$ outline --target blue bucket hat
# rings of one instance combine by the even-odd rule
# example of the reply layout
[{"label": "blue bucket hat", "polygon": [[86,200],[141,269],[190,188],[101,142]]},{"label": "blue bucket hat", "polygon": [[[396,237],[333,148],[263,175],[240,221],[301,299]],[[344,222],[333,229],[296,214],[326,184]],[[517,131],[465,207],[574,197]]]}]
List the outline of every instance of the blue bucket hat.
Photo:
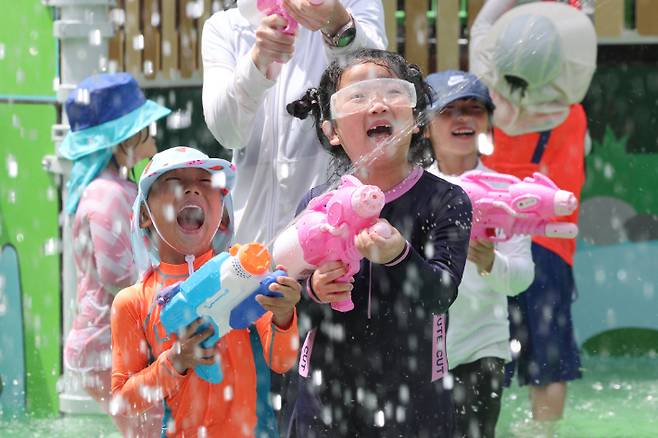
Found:
[{"label": "blue bucket hat", "polygon": [[218,184],[223,197],[223,210],[228,214],[229,222],[227,229],[218,231],[214,236],[212,244],[214,250],[218,253],[227,250],[234,234],[232,201],[230,192],[234,185],[236,169],[233,164],[223,159],[209,157],[199,150],[183,146],[179,146],[157,153],[143,171],[138,184],[138,195],[134,202],[131,218],[131,241],[135,263],[141,277],[160,264],[158,251],[151,240],[148,232],[139,225],[140,210],[142,203],[147,201],[151,187],[160,176],[172,170],[182,168],[200,168],[209,172],[213,177],[213,184]]},{"label": "blue bucket hat", "polygon": [[491,98],[487,87],[473,74],[457,70],[448,70],[431,74],[427,76],[426,81],[434,91],[433,96],[432,111],[439,111],[449,104],[457,100],[469,98],[475,99],[483,103],[490,113],[494,111],[495,106]]},{"label": "blue bucket hat", "polygon": [[107,165],[112,157],[113,147],[135,135],[155,121],[169,114],[171,110],[145,98],[135,79],[128,73],[94,75],[83,80],[69,95],[64,105],[71,129],[60,146],[59,152],[65,158],[73,161],[73,166],[67,187],[68,194],[66,208],[69,214],[75,213],[81,196],[86,187]]}]

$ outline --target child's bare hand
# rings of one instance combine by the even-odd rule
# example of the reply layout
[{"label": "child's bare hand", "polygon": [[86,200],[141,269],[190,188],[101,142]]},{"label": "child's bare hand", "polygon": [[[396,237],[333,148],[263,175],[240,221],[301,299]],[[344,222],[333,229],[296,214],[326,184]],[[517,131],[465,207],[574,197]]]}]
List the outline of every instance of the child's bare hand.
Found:
[{"label": "child's bare hand", "polygon": [[485,272],[489,273],[492,269],[495,257],[494,246],[493,242],[487,239],[481,239],[477,240],[470,240],[467,259],[475,263],[480,273]]},{"label": "child's bare hand", "polygon": [[355,238],[355,243],[356,247],[361,254],[373,263],[384,264],[390,262],[402,253],[405,248],[406,241],[397,229],[381,218],[380,221],[385,222],[390,226],[390,237],[382,237],[371,228],[362,230]]},{"label": "child's bare hand", "polygon": [[350,282],[337,282],[336,280],[346,274],[347,268],[341,261],[332,261],[321,265],[315,270],[311,277],[310,282],[311,286],[317,297],[321,302],[328,303],[338,302],[347,300],[351,298],[351,292],[353,288],[353,278],[350,279]]},{"label": "child's bare hand", "polygon": [[256,30],[256,42],[251,52],[252,59],[254,63],[261,72],[267,74],[267,69],[273,62],[284,63],[291,59],[294,51],[294,47],[295,35],[289,35],[282,32],[287,24],[286,20],[278,15],[274,14],[269,16],[263,17],[259,26]]},{"label": "child's bare hand", "polygon": [[208,348],[202,348],[201,343],[211,336],[214,331],[212,326],[208,326],[198,333],[195,333],[204,321],[199,318],[180,331],[178,339],[170,349],[168,355],[169,360],[177,371],[181,374],[185,373],[187,369],[192,368],[199,364],[207,365],[215,363],[216,359],[216,350],[215,346]]},{"label": "child's bare hand", "polygon": [[279,276],[276,283],[271,283],[268,290],[282,294],[282,297],[270,297],[263,295],[258,295],[254,298],[264,309],[273,313],[272,322],[278,327],[284,329],[289,327],[293,318],[295,305],[299,302],[301,294],[301,286],[299,282],[293,278],[285,276]]}]

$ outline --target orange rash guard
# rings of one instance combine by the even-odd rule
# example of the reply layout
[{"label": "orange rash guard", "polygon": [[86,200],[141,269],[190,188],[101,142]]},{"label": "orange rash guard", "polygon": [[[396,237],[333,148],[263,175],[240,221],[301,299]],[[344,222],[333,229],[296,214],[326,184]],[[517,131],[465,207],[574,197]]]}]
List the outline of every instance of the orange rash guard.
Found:
[{"label": "orange rash guard", "polygon": [[[252,437],[261,426],[257,413],[257,400],[260,395],[269,396],[269,368],[278,373],[286,372],[295,364],[298,348],[297,316],[296,311],[289,329],[281,330],[272,323],[272,312],[267,312],[248,329],[233,330],[218,341],[223,377],[221,384],[211,384],[189,369],[185,375],[178,374],[168,359],[168,352],[175,340],[175,335],[167,336],[160,320],[160,308],[155,301],[157,292],[163,287],[185,279],[188,275],[187,264],[173,265],[161,263],[157,271],[149,273],[143,281],[121,291],[113,301],[111,322],[112,334],[112,395],[121,397],[120,415],[136,415],[165,400],[169,420],[168,436],[195,437],[199,432],[199,428],[205,429],[205,436]],[[262,386],[261,376],[256,373],[259,363],[265,365],[267,388],[263,393],[257,390],[257,383]],[[196,259],[195,270],[212,257],[211,251]],[[251,346],[258,337],[262,346],[262,358]]]}]

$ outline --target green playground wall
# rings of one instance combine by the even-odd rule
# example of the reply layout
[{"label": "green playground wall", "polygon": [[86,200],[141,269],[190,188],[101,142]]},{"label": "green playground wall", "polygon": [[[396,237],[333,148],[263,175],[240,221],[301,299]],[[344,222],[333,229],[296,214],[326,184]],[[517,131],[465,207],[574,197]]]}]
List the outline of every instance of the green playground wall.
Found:
[{"label": "green playground wall", "polygon": [[[17,249],[22,292],[25,344],[27,413],[38,415],[54,414],[58,411],[56,383],[60,373],[61,310],[60,255],[57,251],[59,198],[58,189],[52,176],[43,171],[41,163],[43,156],[54,153],[50,129],[57,119],[57,111],[54,102],[53,80],[56,76],[57,55],[56,42],[53,36],[51,8],[43,6],[41,0],[22,0],[11,3],[11,7],[4,7],[0,28],[0,164],[0,246],[11,244]],[[9,163],[15,160],[17,173],[10,171]],[[17,103],[26,100],[40,103]]]}]

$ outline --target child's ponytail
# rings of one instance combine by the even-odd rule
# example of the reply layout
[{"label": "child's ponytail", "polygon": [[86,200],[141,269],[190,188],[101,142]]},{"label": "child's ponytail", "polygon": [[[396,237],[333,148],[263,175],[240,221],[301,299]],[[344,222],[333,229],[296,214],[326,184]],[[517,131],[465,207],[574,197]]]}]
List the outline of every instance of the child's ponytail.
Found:
[{"label": "child's ponytail", "polygon": [[287,112],[294,117],[304,120],[311,113],[313,113],[314,117],[321,120],[321,109],[318,96],[318,88],[309,88],[301,98],[290,103],[286,107]]}]

